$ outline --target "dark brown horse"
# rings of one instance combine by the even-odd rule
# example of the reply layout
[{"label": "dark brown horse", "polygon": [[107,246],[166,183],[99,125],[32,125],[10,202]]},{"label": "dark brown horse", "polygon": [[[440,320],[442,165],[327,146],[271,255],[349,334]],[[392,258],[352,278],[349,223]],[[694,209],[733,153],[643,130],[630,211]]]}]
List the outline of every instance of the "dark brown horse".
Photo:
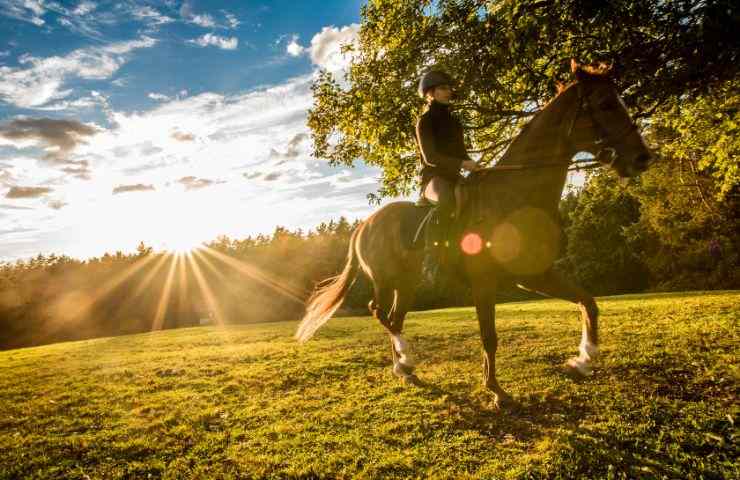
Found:
[{"label": "dark brown horse", "polygon": [[[593,297],[584,290],[559,276],[552,268],[558,249],[560,227],[557,221],[557,210],[572,159],[577,152],[586,151],[616,170],[620,177],[633,176],[647,168],[650,154],[607,72],[582,67],[573,62],[572,67],[576,80],[563,90],[527,124],[495,167],[469,175],[464,189],[467,193],[460,219],[464,229],[460,246],[464,252],[464,272],[472,288],[484,351],[484,383],[495,395],[496,405],[502,405],[512,400],[495,379],[495,357],[497,346],[494,312],[497,289],[503,285],[512,285],[576,303],[582,312],[582,334],[578,356],[571,358],[566,365],[576,373],[584,376],[591,375],[591,366],[598,354],[598,310]],[[365,220],[352,234],[345,270],[317,290],[310,300],[296,336],[301,342],[309,339],[338,309],[360,269],[371,279],[374,289],[370,309],[390,334],[395,374],[412,380],[414,364],[406,342],[401,335],[405,316],[412,304],[422,269],[423,251],[405,248],[401,236],[401,224],[415,206],[409,202],[395,202],[385,206]]]}]

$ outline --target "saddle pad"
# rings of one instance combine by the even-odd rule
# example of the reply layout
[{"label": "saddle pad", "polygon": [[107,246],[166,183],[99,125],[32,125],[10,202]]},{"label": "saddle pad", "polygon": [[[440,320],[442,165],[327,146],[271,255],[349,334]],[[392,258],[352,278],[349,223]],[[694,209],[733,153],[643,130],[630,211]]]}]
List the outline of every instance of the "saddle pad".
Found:
[{"label": "saddle pad", "polygon": [[434,206],[430,204],[422,206],[415,205],[407,209],[402,217],[400,230],[403,249],[411,250],[419,249],[424,247],[424,236],[423,232],[426,225],[431,217],[434,210]]}]

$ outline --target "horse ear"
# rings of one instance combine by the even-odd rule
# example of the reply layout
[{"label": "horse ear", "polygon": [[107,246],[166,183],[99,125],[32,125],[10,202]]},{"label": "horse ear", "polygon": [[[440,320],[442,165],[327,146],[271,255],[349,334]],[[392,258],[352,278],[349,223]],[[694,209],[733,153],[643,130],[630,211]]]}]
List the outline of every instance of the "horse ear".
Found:
[{"label": "horse ear", "polygon": [[584,69],[573,57],[571,60],[571,71],[574,75],[576,79],[580,81],[585,79],[589,75],[584,70]]},{"label": "horse ear", "polygon": [[580,67],[578,63],[575,58],[571,58],[570,64],[571,72],[572,74],[576,74]]}]

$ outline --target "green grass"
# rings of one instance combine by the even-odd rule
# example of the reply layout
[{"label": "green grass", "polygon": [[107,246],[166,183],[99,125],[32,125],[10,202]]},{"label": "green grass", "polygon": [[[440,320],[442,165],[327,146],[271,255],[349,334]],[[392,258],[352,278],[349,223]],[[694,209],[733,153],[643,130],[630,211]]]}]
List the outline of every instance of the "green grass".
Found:
[{"label": "green grass", "polygon": [[474,310],[467,308],[412,313],[404,330],[416,353],[422,386],[403,385],[391,374],[390,345],[378,322],[365,317],[334,319],[309,343],[300,347],[291,338],[296,322],[222,328],[190,328],[0,352],[0,478],[374,478],[738,478],[738,319],[740,315],[740,292],[694,292],[686,294],[635,295],[600,299],[602,358],[592,379],[576,383],[563,374],[561,364],[576,351],[581,329],[574,305],[552,300],[501,305],[497,308],[499,382],[520,404],[514,409],[498,411],[482,386],[480,344]]}]

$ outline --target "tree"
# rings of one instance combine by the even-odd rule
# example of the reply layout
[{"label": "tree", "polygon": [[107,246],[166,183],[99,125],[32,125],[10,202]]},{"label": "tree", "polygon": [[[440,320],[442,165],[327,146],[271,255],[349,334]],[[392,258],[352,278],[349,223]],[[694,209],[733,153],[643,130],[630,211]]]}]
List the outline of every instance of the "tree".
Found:
[{"label": "tree", "polygon": [[137,256],[142,257],[153,253],[153,247],[149,246],[146,246],[144,242],[140,241],[139,245],[137,247]]},{"label": "tree", "polygon": [[740,238],[737,233],[740,229],[740,79],[726,83],[694,99],[688,98],[668,103],[654,115],[651,131],[651,143],[658,145],[658,161],[631,187],[631,193],[640,203],[640,221],[627,229],[626,234],[632,244],[640,245],[641,258],[651,271],[655,289],[682,289],[737,288],[740,284]]},{"label": "tree", "polygon": [[639,201],[619,185],[614,174],[610,172],[601,171],[590,175],[585,187],[578,194],[575,205],[571,203],[565,221],[567,225],[567,240],[565,256],[558,263],[558,268],[566,270],[574,279],[594,294],[614,294],[643,291],[649,284],[648,272],[643,263],[638,249],[627,241],[624,230],[638,221],[640,217]]},{"label": "tree", "polygon": [[498,156],[535,110],[547,103],[556,81],[569,81],[568,62],[571,56],[585,62],[603,61],[613,65],[619,89],[633,114],[646,118],[667,102],[687,96],[692,97],[737,76],[740,65],[740,43],[736,34],[740,21],[740,4],[731,0],[698,1],[628,0],[597,2],[581,0],[371,0],[363,9],[358,44],[346,47],[354,54],[345,82],[326,71],[319,75],[313,86],[314,104],[308,115],[315,156],[328,159],[332,165],[351,165],[359,158],[384,170],[379,196],[409,194],[415,184],[417,161],[413,127],[423,105],[415,90],[419,75],[432,64],[452,72],[459,81],[459,113],[467,127],[469,145],[488,163]]}]

